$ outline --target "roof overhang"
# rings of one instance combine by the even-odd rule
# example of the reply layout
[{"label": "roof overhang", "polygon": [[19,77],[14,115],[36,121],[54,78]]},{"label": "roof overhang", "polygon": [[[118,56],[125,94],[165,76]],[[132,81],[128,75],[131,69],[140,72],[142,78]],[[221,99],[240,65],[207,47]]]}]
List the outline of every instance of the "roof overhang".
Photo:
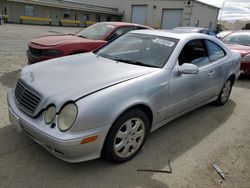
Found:
[{"label": "roof overhang", "polygon": [[119,9],[115,8],[109,7],[94,5],[81,3],[79,2],[71,2],[64,0],[7,0],[10,2],[22,3],[29,4],[45,6],[50,7],[60,8],[67,9],[84,11],[91,12],[102,13],[114,15],[118,15],[120,16],[124,15],[124,13],[117,10]]},{"label": "roof overhang", "polygon": [[219,9],[221,8],[214,5],[209,4],[199,0],[195,0],[195,2],[205,5],[206,5],[213,8]]}]

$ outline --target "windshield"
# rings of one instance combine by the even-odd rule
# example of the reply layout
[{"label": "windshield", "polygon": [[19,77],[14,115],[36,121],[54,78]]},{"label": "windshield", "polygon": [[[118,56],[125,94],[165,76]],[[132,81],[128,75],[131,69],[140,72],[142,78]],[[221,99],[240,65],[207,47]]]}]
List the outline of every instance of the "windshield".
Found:
[{"label": "windshield", "polygon": [[102,39],[107,33],[114,29],[115,26],[108,23],[99,23],[92,25],[82,30],[75,34],[75,36],[91,39],[98,40]]},{"label": "windshield", "polygon": [[231,34],[230,34],[223,39],[223,42],[227,44],[237,44],[241,45],[250,46],[250,33],[233,33]]},{"label": "windshield", "polygon": [[233,31],[223,31],[219,33],[216,35],[216,36],[221,39],[223,38],[232,32]]},{"label": "windshield", "polygon": [[178,41],[178,39],[169,38],[149,35],[138,34],[134,34],[126,34],[120,37],[102,48],[96,52],[96,54],[106,58],[112,59],[120,62],[134,64],[142,66],[156,67],[160,68],[164,66],[172,53]]}]

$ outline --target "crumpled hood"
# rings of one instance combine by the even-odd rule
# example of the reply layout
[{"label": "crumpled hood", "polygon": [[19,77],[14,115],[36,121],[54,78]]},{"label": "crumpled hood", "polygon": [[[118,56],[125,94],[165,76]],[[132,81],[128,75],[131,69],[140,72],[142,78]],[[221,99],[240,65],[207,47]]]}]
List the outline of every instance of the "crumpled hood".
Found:
[{"label": "crumpled hood", "polygon": [[39,45],[46,46],[54,46],[64,44],[80,43],[84,43],[95,42],[95,40],[89,39],[87,39],[71,35],[56,35],[54,36],[46,36],[34,39],[33,41],[32,39],[32,43]]},{"label": "crumpled hood", "polygon": [[250,53],[250,46],[247,46],[235,44],[226,44],[232,51],[240,53],[242,55],[246,55],[244,54]]},{"label": "crumpled hood", "polygon": [[23,69],[21,79],[33,89],[43,96],[43,101],[40,108],[44,108],[49,104],[53,103],[58,104],[72,100],[76,100],[81,97],[102,89],[116,84],[131,79],[156,71],[159,68],[153,68],[121,63],[95,55],[94,53],[90,52],[91,53],[86,53],[49,60],[44,62],[28,66]]}]

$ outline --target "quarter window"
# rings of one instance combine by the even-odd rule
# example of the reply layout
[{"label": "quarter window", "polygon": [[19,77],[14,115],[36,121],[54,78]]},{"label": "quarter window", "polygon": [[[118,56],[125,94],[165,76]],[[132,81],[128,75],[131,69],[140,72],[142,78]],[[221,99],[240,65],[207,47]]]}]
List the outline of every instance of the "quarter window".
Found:
[{"label": "quarter window", "polygon": [[206,40],[206,42],[209,58],[210,62],[214,61],[221,58],[225,56],[225,53],[223,49],[213,42],[211,41]]}]

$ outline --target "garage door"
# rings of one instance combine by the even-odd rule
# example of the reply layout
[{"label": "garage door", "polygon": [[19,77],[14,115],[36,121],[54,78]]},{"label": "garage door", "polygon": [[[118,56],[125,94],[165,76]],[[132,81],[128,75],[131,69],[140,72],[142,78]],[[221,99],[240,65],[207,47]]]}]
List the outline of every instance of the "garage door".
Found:
[{"label": "garage door", "polygon": [[147,6],[145,5],[132,5],[132,23],[142,24],[146,24],[147,10]]},{"label": "garage door", "polygon": [[183,15],[183,9],[164,9],[162,13],[162,19],[161,28],[164,29],[172,29],[176,27],[181,26],[182,19]]}]

